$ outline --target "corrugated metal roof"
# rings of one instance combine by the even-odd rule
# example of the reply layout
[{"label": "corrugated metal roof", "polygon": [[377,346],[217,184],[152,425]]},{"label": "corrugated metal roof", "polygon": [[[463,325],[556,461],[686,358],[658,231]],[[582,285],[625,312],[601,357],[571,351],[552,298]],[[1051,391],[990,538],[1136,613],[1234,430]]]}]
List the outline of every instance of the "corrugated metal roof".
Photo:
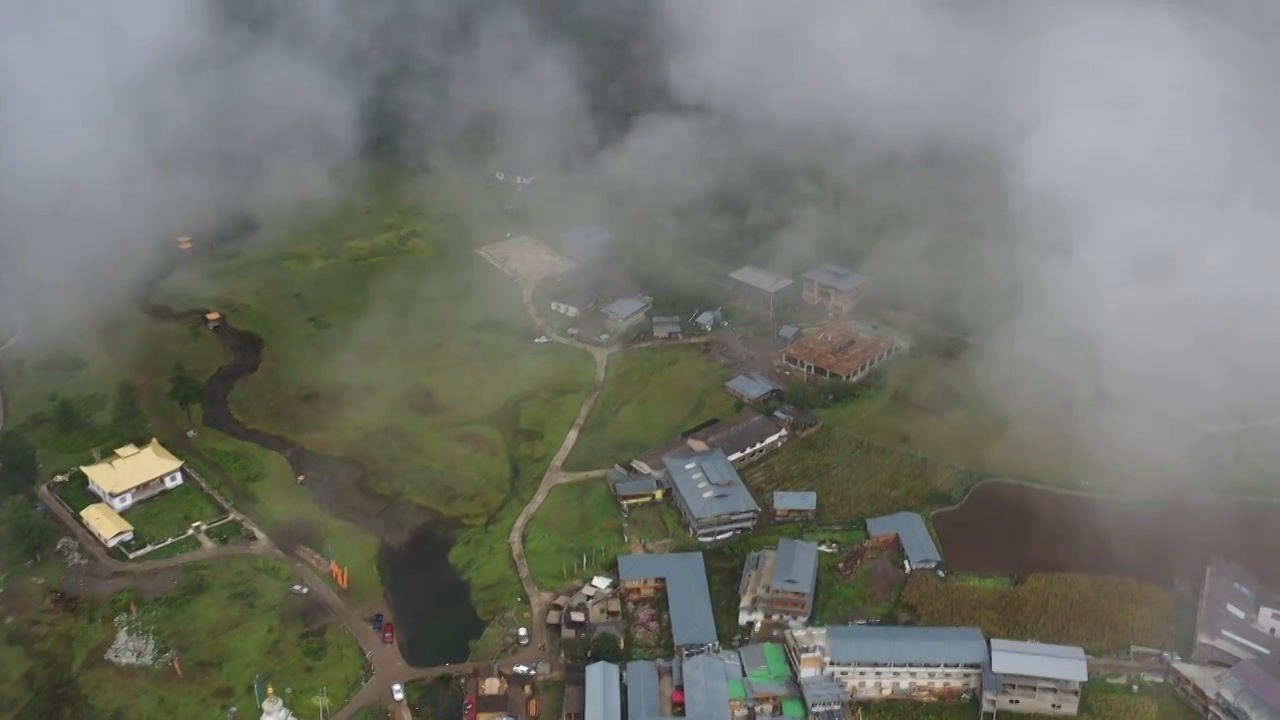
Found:
[{"label": "corrugated metal roof", "polygon": [[651,477],[644,477],[619,481],[614,486],[616,494],[621,496],[646,494],[655,492],[657,489],[657,480]]},{"label": "corrugated metal roof", "polygon": [[1229,704],[1246,712],[1249,720],[1273,720],[1280,717],[1280,665],[1266,661],[1244,661],[1234,666],[1227,672],[1227,676],[1218,691],[1218,696]]},{"label": "corrugated metal roof", "polygon": [[791,286],[794,282],[791,278],[751,265],[747,265],[728,274],[729,277],[737,281],[770,293],[775,293]]},{"label": "corrugated metal roof", "polygon": [[909,512],[901,512],[867,520],[868,534],[873,537],[892,534],[897,535],[909,562],[913,568],[930,567],[941,562],[942,558],[925,524],[923,517],[917,513]]},{"label": "corrugated metal roof", "polygon": [[816,583],[818,556],[817,543],[789,538],[781,538],[777,548],[771,581],[771,585],[774,590],[807,594],[811,602]]},{"label": "corrugated metal roof", "polygon": [[639,720],[661,716],[660,706],[661,696],[657,665],[651,661],[631,661],[626,664],[626,688],[628,717]]},{"label": "corrugated metal roof", "polygon": [[803,278],[845,293],[850,292],[863,284],[867,277],[847,267],[831,264],[824,264],[803,274]]},{"label": "corrugated metal roof", "polygon": [[773,505],[775,510],[800,511],[815,511],[817,507],[817,493],[813,491],[774,491],[773,496]]},{"label": "corrugated metal roof", "polygon": [[780,385],[757,371],[736,376],[725,383],[725,387],[732,389],[751,401],[762,399],[783,389]]},{"label": "corrugated metal roof", "polygon": [[602,661],[587,665],[585,672],[585,695],[584,720],[621,720],[622,714],[620,672],[618,666],[612,663]]},{"label": "corrugated metal roof", "polygon": [[811,707],[837,703],[841,703],[849,697],[847,692],[839,681],[829,675],[804,676],[800,680],[801,693],[805,702]]},{"label": "corrugated metal roof", "polygon": [[652,305],[653,300],[650,296],[642,295],[622,298],[604,307],[601,311],[608,319],[617,322],[625,320],[645,311]]},{"label": "corrugated metal roof", "polygon": [[709,653],[685,659],[683,664],[686,717],[695,717],[701,720],[730,720],[728,680],[725,671],[723,661]]},{"label": "corrugated metal roof", "polygon": [[1083,682],[1088,679],[1087,657],[1082,647],[997,639],[991,639],[990,644],[990,657],[991,670],[995,673],[1061,680]]},{"label": "corrugated metal roof", "polygon": [[622,581],[661,578],[665,581],[674,644],[678,647],[713,644],[718,639],[702,553],[697,552],[627,555],[618,556],[619,577]]},{"label": "corrugated metal roof", "polygon": [[717,319],[716,314],[712,311],[704,311],[696,316],[694,319],[695,324],[706,327],[714,325]]},{"label": "corrugated metal roof", "polygon": [[779,329],[778,334],[779,337],[786,340],[791,340],[800,332],[800,328],[798,326],[790,325],[784,325]]},{"label": "corrugated metal roof", "polygon": [[828,652],[832,662],[843,664],[865,663],[906,665],[913,664],[951,664],[980,665],[988,661],[987,645],[980,629],[971,627],[857,626],[850,626],[835,626],[827,628]]},{"label": "corrugated metal roof", "polygon": [[680,493],[691,513],[698,519],[708,519],[722,516],[760,510],[723,450],[715,449],[708,452],[666,455],[663,459],[674,490]]}]

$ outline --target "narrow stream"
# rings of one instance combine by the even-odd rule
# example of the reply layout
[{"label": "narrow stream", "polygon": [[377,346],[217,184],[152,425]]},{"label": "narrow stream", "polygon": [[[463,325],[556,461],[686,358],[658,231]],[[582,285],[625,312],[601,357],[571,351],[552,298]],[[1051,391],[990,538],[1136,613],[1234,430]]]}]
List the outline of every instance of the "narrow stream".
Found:
[{"label": "narrow stream", "polygon": [[[205,382],[201,416],[206,426],[282,455],[325,513],[350,522],[381,539],[378,562],[383,588],[389,600],[400,647],[407,663],[420,668],[465,661],[470,654],[470,641],[483,633],[484,625],[474,611],[467,583],[448,560],[452,543],[449,520],[420,505],[405,501],[395,502],[366,491],[364,466],[355,459],[316,452],[284,437],[246,426],[231,411],[229,397],[238,381],[258,371],[267,345],[260,335],[226,324],[218,331],[233,354],[230,361],[216,370]],[[169,257],[143,287],[139,304],[143,313],[156,320],[201,323],[207,308],[178,310],[151,300],[160,284],[177,268],[180,257]]]}]

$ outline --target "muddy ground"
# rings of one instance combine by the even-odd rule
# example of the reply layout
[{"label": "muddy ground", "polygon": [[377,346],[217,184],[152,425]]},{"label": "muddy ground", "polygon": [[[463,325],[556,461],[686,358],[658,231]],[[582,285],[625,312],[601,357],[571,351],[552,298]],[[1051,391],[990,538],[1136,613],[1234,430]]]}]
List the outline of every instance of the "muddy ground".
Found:
[{"label": "muddy ground", "polygon": [[1209,558],[1216,554],[1247,565],[1269,582],[1280,583],[1280,566],[1273,561],[1280,553],[1280,504],[1197,501],[1137,501],[1094,498],[1010,483],[992,482],[978,486],[959,507],[934,513],[933,521],[948,568],[953,571],[1024,576],[1035,572],[1068,572],[1127,576],[1164,585],[1201,581]]}]

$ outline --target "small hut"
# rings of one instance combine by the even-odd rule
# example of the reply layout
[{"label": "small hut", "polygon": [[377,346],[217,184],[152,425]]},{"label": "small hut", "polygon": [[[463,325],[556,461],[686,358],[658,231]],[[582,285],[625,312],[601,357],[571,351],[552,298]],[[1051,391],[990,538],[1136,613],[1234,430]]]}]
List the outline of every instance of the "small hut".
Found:
[{"label": "small hut", "polygon": [[222,327],[224,322],[224,317],[219,311],[210,311],[204,315],[204,320],[208,329],[212,330],[216,330]]}]

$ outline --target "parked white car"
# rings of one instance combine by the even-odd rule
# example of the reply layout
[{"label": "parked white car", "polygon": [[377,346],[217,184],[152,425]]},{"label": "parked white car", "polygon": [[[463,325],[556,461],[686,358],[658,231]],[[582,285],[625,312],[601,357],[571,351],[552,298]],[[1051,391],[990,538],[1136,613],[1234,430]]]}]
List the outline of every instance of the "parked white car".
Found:
[{"label": "parked white car", "polygon": [[546,335],[535,338],[534,342],[537,344],[545,344],[553,342],[553,338]]},{"label": "parked white car", "polygon": [[403,702],[406,698],[404,686],[399,682],[392,684],[391,689],[392,697],[394,702]]},{"label": "parked white car", "polygon": [[536,671],[532,667],[522,664],[518,664],[513,667],[512,671],[516,674],[532,676],[536,674]]},{"label": "parked white car", "polygon": [[517,630],[517,638],[520,645],[527,645],[530,641],[529,629],[525,627],[519,627]]}]

